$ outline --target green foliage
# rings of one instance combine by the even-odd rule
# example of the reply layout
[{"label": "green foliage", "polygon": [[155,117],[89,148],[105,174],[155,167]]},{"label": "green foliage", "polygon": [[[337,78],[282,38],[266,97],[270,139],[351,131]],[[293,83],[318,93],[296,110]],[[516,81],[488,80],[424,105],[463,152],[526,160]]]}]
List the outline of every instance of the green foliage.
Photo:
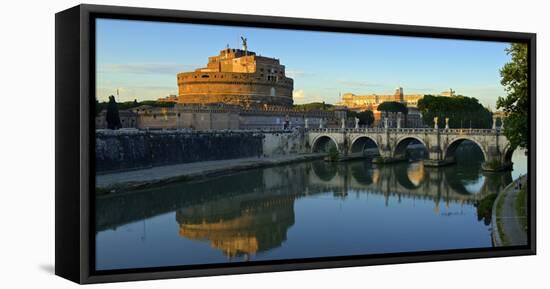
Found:
[{"label": "green foliage", "polygon": [[494,193],[491,194],[476,202],[475,205],[477,212],[477,217],[479,221],[483,220],[485,225],[487,225],[491,224],[492,216],[492,211],[493,205],[498,195]]},{"label": "green foliage", "polygon": [[331,104],[327,104],[324,102],[312,102],[314,103],[301,104],[297,104],[293,105],[294,109],[304,111],[326,110],[330,109],[334,107],[335,106]]},{"label": "green foliage", "polygon": [[147,100],[139,102],[139,105],[149,105],[155,107],[174,107],[176,103],[172,102],[161,102],[154,100]]},{"label": "green foliage", "polygon": [[356,118],[355,117],[359,119],[359,125],[364,126],[371,126],[374,121],[374,115],[372,111],[370,110],[366,110],[364,111],[358,112],[354,111],[350,111],[348,112],[348,116],[352,118]]},{"label": "green foliage", "polygon": [[425,95],[418,103],[418,107],[422,114],[424,124],[430,127],[434,127],[434,117],[438,117],[438,125],[440,128],[445,127],[445,118],[449,117],[449,128],[492,128],[492,113],[486,108],[481,105],[476,98],[461,96],[447,97],[441,96]]},{"label": "green foliage", "polygon": [[107,107],[107,112],[106,116],[107,126],[110,129],[118,129],[122,126],[121,125],[119,114],[119,110],[117,104],[113,95],[109,96],[109,101]]},{"label": "green foliage", "polygon": [[[138,102],[136,99],[134,101],[120,102],[116,103],[119,110],[125,110],[129,109],[143,105],[149,105],[153,107],[174,107],[176,103],[172,102],[161,102],[154,100],[147,100]],[[103,110],[107,109],[108,107],[109,102],[98,102],[96,99],[96,116]]]},{"label": "green foliage", "polygon": [[384,102],[379,105],[377,109],[379,111],[387,112],[391,112],[395,113],[400,112],[404,114],[408,114],[408,110],[405,104],[399,102],[391,101],[389,102]]},{"label": "green foliage", "polygon": [[337,148],[335,146],[331,146],[328,153],[328,156],[331,161],[338,161],[339,157],[339,153]]},{"label": "green foliage", "polygon": [[506,97],[499,97],[497,101],[497,109],[502,109],[507,115],[504,125],[504,133],[513,147],[518,147],[526,148],[528,144],[528,107],[529,103],[528,94],[528,48],[526,44],[514,43],[505,51],[512,57],[511,62],[505,64],[500,71],[501,79],[501,83],[505,88],[507,95]]}]

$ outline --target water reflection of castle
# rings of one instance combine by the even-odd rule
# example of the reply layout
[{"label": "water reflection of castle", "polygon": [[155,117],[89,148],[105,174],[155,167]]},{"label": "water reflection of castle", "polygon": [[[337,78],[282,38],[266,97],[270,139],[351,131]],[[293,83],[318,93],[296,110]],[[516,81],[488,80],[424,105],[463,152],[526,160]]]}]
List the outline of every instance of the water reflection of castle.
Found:
[{"label": "water reflection of castle", "polygon": [[[458,166],[435,169],[427,168],[418,163],[387,166],[377,168],[366,162],[359,161],[335,165],[322,162],[313,162],[241,172],[228,176],[211,179],[207,182],[176,183],[160,188],[153,188],[130,194],[99,197],[96,201],[96,231],[101,231],[175,211],[179,236],[189,239],[206,242],[229,257],[245,257],[278,247],[287,239],[287,232],[295,223],[294,205],[296,200],[311,195],[331,193],[338,198],[348,198],[348,193],[382,195],[388,207],[404,198],[433,201],[434,205],[434,213],[439,214],[440,206],[452,203],[473,203],[492,193],[498,192],[505,185],[511,182],[511,172],[483,175],[480,181],[479,166],[468,169],[463,168],[458,178]],[[472,191],[472,184],[477,184]]]},{"label": "water reflection of castle", "polygon": [[208,240],[212,247],[221,250],[225,255],[230,257],[247,256],[265,250],[277,247],[286,239],[286,232],[294,223],[294,215],[293,204],[296,196],[290,195],[272,196],[256,199],[249,195],[226,200],[220,200],[182,209],[176,211],[176,218],[180,226],[179,234],[183,237],[194,240]]},{"label": "water reflection of castle", "polygon": [[[296,172],[285,171],[286,168],[274,168],[265,170],[261,187],[237,196],[215,199],[179,209],[175,215],[180,227],[179,232],[180,236],[190,239],[210,242],[212,247],[220,250],[228,257],[248,256],[278,247],[286,240],[286,232],[295,223],[294,208],[294,201],[304,196],[324,193],[332,191],[335,197],[346,197],[349,191],[371,194],[383,194],[387,205],[390,198],[414,198],[434,201],[434,212],[440,215],[440,204],[444,203],[447,207],[450,202],[466,203],[471,204],[491,193],[500,190],[507,176],[485,176],[478,192],[470,192],[463,182],[453,180],[455,173],[451,167],[448,172],[428,169],[418,163],[407,166],[387,166],[372,169],[369,164],[358,162],[345,165],[332,165],[321,162],[301,164],[303,173],[294,178],[290,177]],[[287,191],[281,192],[284,187],[276,184],[284,179],[293,183],[296,187]],[[480,181],[477,172],[471,176],[465,176],[468,183],[468,177]]]}]

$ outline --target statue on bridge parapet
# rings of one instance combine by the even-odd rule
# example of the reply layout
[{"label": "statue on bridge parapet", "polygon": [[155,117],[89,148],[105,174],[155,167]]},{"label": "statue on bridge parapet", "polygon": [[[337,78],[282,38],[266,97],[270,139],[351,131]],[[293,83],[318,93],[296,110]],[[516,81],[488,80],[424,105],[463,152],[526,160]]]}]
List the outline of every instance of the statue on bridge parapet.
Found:
[{"label": "statue on bridge parapet", "polygon": [[356,117],[354,118],[355,122],[355,128],[358,129],[359,127],[359,118]]},{"label": "statue on bridge parapet", "polygon": [[438,127],[438,119],[439,119],[436,115],[434,118],[434,129],[436,129],[437,131]]},{"label": "statue on bridge parapet", "polygon": [[345,122],[345,118],[342,118],[341,121],[341,128],[344,129],[346,128]]},{"label": "statue on bridge parapet", "polygon": [[[353,154],[364,152],[366,143],[372,141],[378,149],[379,156],[372,161],[380,164],[391,163],[408,160],[405,149],[415,140],[423,145],[428,153],[427,158],[423,162],[424,166],[440,167],[456,163],[455,152],[463,141],[469,141],[478,146],[483,154],[482,171],[499,171],[512,169],[513,164],[511,160],[513,150],[505,135],[488,129],[477,129],[463,133],[460,128],[446,131],[438,129],[415,130],[393,129],[386,126],[385,129],[376,129],[361,131],[332,130],[320,131],[310,131],[308,137],[315,148],[315,142],[322,137],[324,141],[330,139],[342,155]],[[449,118],[445,118],[445,125],[448,129]],[[438,127],[438,120],[436,116],[434,127]],[[384,124],[388,123],[389,119],[384,118]]]},{"label": "statue on bridge parapet", "polygon": [[445,129],[448,130],[449,128],[449,119],[447,116],[445,119]]}]

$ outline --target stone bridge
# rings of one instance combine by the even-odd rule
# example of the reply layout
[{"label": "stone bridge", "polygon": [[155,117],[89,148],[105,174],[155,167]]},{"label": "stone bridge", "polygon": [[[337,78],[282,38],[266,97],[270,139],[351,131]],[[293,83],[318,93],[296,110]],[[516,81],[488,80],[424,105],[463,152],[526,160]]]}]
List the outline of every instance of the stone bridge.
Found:
[{"label": "stone bridge", "polygon": [[321,128],[317,129],[308,129],[306,138],[311,152],[327,152],[334,146],[342,157],[357,157],[364,156],[367,148],[379,155],[373,161],[381,163],[400,161],[406,159],[407,147],[411,144],[422,144],[428,152],[428,157],[423,163],[428,166],[441,166],[455,163],[455,153],[458,146],[465,141],[470,141],[476,144],[482,151],[484,158],[483,169],[489,171],[512,169],[511,159],[513,150],[508,140],[504,135],[501,128],[489,129],[469,129],[405,128]]}]

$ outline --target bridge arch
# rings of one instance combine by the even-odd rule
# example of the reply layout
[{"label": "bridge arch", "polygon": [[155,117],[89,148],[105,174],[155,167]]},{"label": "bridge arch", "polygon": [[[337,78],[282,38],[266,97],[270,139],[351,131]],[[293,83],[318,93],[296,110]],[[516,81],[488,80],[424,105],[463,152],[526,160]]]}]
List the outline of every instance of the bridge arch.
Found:
[{"label": "bridge arch", "polygon": [[505,164],[512,164],[512,158],[513,154],[517,148],[513,148],[512,146],[508,145],[507,145],[503,151],[504,153],[502,157],[502,162]]},{"label": "bridge arch", "polygon": [[459,137],[461,138],[454,139],[447,147],[444,152],[444,159],[447,160],[453,160],[454,162],[456,150],[464,141],[469,141],[477,145],[478,147],[481,151],[483,155],[485,161],[487,161],[488,160],[487,153],[484,147],[479,142],[472,138],[466,137]]},{"label": "bridge arch", "polygon": [[359,136],[355,138],[354,138],[351,143],[350,150],[351,153],[360,153],[364,152],[366,148],[374,149],[375,148],[378,155],[380,154],[379,150],[379,146],[375,139],[369,136]]},{"label": "bridge arch", "polygon": [[338,145],[337,141],[332,137],[328,135],[320,135],[315,138],[312,143],[312,153],[328,152],[331,147],[336,147],[337,150],[340,151]]},{"label": "bridge arch", "polygon": [[406,157],[406,153],[407,147],[411,144],[422,144],[426,150],[428,150],[428,146],[423,139],[420,138],[415,136],[408,135],[400,138],[396,141],[396,143],[395,147],[393,151],[393,157],[396,158],[404,158]]}]

